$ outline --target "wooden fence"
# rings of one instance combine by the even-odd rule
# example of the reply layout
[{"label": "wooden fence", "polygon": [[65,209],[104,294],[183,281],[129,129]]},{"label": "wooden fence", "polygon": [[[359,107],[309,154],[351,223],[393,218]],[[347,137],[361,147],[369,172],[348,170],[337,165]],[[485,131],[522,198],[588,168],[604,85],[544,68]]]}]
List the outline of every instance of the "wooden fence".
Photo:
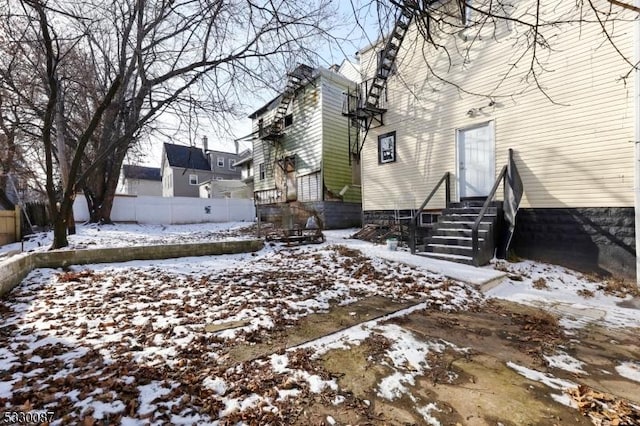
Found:
[{"label": "wooden fence", "polygon": [[19,207],[15,206],[15,210],[0,210],[0,245],[12,243],[21,240],[21,216]]}]

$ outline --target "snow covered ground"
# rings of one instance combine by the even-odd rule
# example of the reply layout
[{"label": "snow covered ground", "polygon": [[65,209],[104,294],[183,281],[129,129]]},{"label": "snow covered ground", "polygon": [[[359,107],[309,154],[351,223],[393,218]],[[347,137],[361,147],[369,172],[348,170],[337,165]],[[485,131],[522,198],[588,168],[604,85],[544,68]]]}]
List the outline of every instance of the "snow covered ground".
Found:
[{"label": "snow covered ground", "polygon": [[[220,241],[227,239],[233,239],[252,238],[244,231],[254,223],[240,222],[231,222],[227,223],[209,223],[174,225],[131,224],[119,223],[111,225],[85,224],[76,227],[77,233],[68,237],[69,243],[68,249],[100,248],[105,247],[120,247],[145,245],[176,244],[186,242],[197,242]],[[25,251],[48,250],[53,240],[53,231],[26,236],[24,244],[19,242],[0,246],[0,254],[11,251]]]},{"label": "snow covered ground", "polygon": [[[561,325],[570,329],[596,322],[614,327],[640,327],[640,316],[631,303],[632,294],[611,295],[605,282],[560,267],[533,262],[506,263],[501,261],[478,270],[444,262],[434,267],[410,254],[346,238],[355,231],[326,231],[327,243],[289,249],[268,245],[259,253],[92,265],[61,270],[42,269],[34,271],[0,303],[0,409],[54,411],[57,416],[53,424],[77,423],[86,419],[125,424],[235,424],[242,421],[283,422],[295,409],[296,401],[318,394],[337,405],[348,404],[354,396],[342,391],[333,377],[311,360],[332,349],[355,347],[372,338],[384,341],[382,359],[391,373],[377,383],[377,395],[390,401],[407,395],[416,378],[429,368],[429,354],[449,350],[463,354],[468,350],[443,340],[428,341],[380,318],[264,358],[228,365],[229,348],[267,341],[272,334],[285,331],[309,314],[325,312],[334,306],[351,304],[374,295],[415,303],[414,307],[390,316],[406,315],[418,309],[463,310],[478,306],[485,297],[472,286],[444,276],[469,276],[469,281],[506,273],[503,283],[491,290],[486,297],[510,300],[546,309],[562,317]],[[245,223],[160,226],[142,225],[80,226],[70,241],[73,248],[138,245],[250,238]],[[568,403],[558,390],[573,384],[513,363],[508,367],[549,385],[560,402]],[[548,357],[547,364],[579,374],[582,362],[560,352]],[[639,382],[640,363],[632,359],[616,368],[619,375]],[[437,406],[425,401],[416,401],[417,409],[427,423],[436,424]],[[51,235],[35,236],[26,249],[41,250],[49,246]],[[14,245],[0,248],[0,252],[18,248]]]}]

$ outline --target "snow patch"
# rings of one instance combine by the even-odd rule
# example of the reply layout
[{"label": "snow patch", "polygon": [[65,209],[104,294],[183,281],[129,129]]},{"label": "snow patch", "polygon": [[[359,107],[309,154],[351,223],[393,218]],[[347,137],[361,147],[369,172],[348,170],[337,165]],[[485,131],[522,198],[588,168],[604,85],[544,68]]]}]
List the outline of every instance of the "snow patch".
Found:
[{"label": "snow patch", "polygon": [[632,362],[625,362],[615,367],[615,368],[619,375],[628,379],[638,382],[640,382],[640,363]]},{"label": "snow patch", "polygon": [[544,357],[550,367],[561,369],[572,373],[579,374],[588,374],[581,368],[586,364],[578,359],[572,357],[564,352],[559,351],[554,355],[550,356],[544,355]]}]

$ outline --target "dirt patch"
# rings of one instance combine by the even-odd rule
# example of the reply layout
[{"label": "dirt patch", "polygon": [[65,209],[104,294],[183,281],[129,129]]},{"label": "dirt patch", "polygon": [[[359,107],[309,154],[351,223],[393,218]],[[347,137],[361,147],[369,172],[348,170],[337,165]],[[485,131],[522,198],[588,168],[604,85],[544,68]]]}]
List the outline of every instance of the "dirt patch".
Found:
[{"label": "dirt patch", "polygon": [[[524,376],[510,365],[518,365],[554,379],[586,384],[616,396],[618,407],[628,409],[631,403],[637,404],[640,393],[640,384],[614,376],[616,366],[623,360],[636,359],[640,349],[633,339],[634,332],[621,330],[612,332],[594,326],[569,336],[564,333],[555,317],[535,308],[504,301],[489,303],[475,312],[442,312],[427,310],[392,320],[388,323],[398,325],[423,341],[447,341],[459,347],[429,353],[425,360],[429,367],[411,384],[406,384],[410,392],[392,400],[382,398],[379,391],[381,381],[392,373],[387,353],[390,343],[385,337],[374,333],[360,344],[347,350],[333,350],[321,356],[322,368],[337,378],[340,390],[352,397],[353,410],[343,406],[339,407],[317,401],[305,410],[305,419],[331,417],[340,424],[380,424],[391,425],[424,424],[429,417],[447,425],[565,425],[590,425],[597,414],[577,410],[567,405],[571,397],[560,388],[553,388]],[[546,357],[559,351],[583,361],[584,375],[550,367]],[[621,417],[634,415],[621,411]]]},{"label": "dirt patch", "polygon": [[369,321],[392,312],[403,309],[412,305],[412,303],[406,303],[395,302],[379,296],[374,296],[346,306],[337,306],[325,313],[308,315],[302,318],[293,326],[268,334],[266,341],[254,344],[246,343],[228,347],[224,363],[231,365],[265,356],[304,343],[349,327],[359,323]]}]

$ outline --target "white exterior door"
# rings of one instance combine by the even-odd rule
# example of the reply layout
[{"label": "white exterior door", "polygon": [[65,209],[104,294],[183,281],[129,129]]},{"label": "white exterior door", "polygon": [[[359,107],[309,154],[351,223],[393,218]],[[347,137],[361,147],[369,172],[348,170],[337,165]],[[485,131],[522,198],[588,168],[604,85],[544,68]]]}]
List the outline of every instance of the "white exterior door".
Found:
[{"label": "white exterior door", "polygon": [[483,123],[483,124],[463,129],[458,129],[456,137],[457,141],[458,173],[459,194],[460,198],[473,197],[480,197],[489,195],[495,178],[495,163],[494,130],[493,122]]}]

